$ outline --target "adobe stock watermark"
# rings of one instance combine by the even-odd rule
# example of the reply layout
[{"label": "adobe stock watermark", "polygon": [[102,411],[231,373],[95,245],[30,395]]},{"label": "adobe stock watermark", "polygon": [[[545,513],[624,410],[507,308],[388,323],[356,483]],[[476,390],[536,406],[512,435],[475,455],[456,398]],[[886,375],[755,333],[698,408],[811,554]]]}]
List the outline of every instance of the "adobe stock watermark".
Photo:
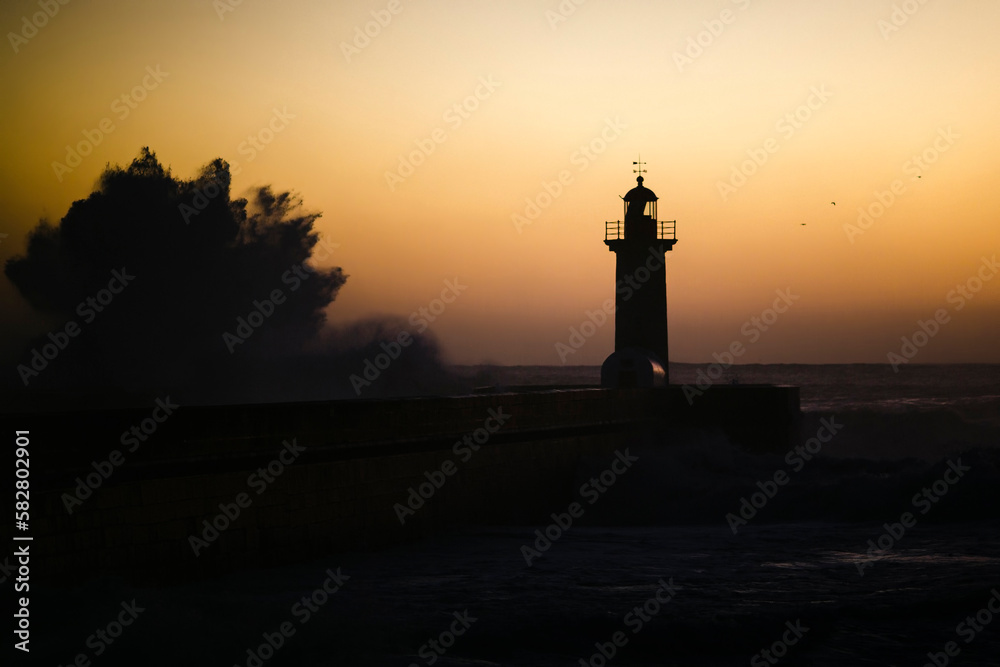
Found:
[{"label": "adobe stock watermark", "polygon": [[785,624],[786,629],[779,640],[775,641],[769,648],[761,650],[751,658],[750,663],[752,667],[766,667],[776,664],[788,654],[790,648],[796,645],[810,629],[802,624],[802,620],[797,620],[793,623],[787,620]]},{"label": "adobe stock watermark", "polygon": [[[249,164],[274,141],[277,135],[285,130],[296,115],[287,112],[287,106],[280,109],[273,107],[271,116],[267,123],[254,134],[249,134],[236,148],[236,153],[247,157],[245,164]],[[214,199],[227,190],[222,183],[216,180],[208,180],[195,190],[189,201],[180,202],[178,210],[186,224],[190,224],[191,220],[205,210]],[[243,168],[238,160],[228,162],[230,175],[237,176],[241,174]],[[324,248],[329,244],[320,243]],[[340,247],[334,243],[333,247]]]},{"label": "adobe stock watermark", "polygon": [[[560,171],[552,181],[542,180],[541,188],[535,196],[525,198],[526,205],[521,213],[513,213],[510,218],[518,234],[523,233],[523,228],[530,225],[563,194],[565,188],[574,182],[575,178],[571,170],[565,169]],[[578,173],[584,172],[595,161],[608,150],[609,145],[617,140],[628,126],[616,116],[614,120],[605,119],[605,125],[598,135],[572,153],[569,158],[570,164],[577,168]]]},{"label": "adobe stock watermark", "polygon": [[[251,506],[254,499],[246,492],[240,492],[232,503],[219,503],[220,512],[209,520],[203,520],[203,527],[199,535],[189,535],[188,542],[195,556],[199,556],[201,552],[217,540],[241,515],[243,511]],[[277,456],[265,466],[258,469],[247,477],[246,484],[258,496],[265,492],[285,471],[287,467],[294,463],[306,448],[297,444],[297,438],[283,441],[283,447]]]},{"label": "adobe stock watermark", "polygon": [[928,0],[905,0],[900,4],[894,4],[892,8],[893,10],[887,19],[879,19],[876,24],[884,40],[889,41],[891,35],[899,30],[907,24],[910,20],[923,6],[927,4]]},{"label": "adobe stock watermark", "polygon": [[[747,149],[748,159],[732,167],[728,181],[718,180],[716,185],[723,202],[745,185],[750,177],[756,174],[781,148],[781,142],[775,137],[770,137],[758,148]],[[775,129],[785,142],[790,139],[829,101],[833,94],[827,90],[825,83],[818,86],[812,86],[805,102],[792,111],[785,114],[775,122]]]},{"label": "adobe stock watermark", "polygon": [[[265,125],[260,128],[256,133],[248,135],[237,147],[237,154],[247,157],[244,164],[249,164],[272,143],[278,134],[282,133],[297,116],[288,112],[286,106],[280,109],[273,107],[271,116]],[[239,160],[232,160],[229,164],[231,175],[239,175],[243,169]]]},{"label": "adobe stock watermark", "polygon": [[[520,551],[526,563],[530,567],[534,559],[539,558],[572,527],[574,520],[583,517],[586,508],[578,502],[573,501],[564,513],[550,514],[554,522],[543,529],[535,529],[536,538],[533,545],[525,544],[521,546]],[[623,451],[617,450],[609,467],[579,487],[579,495],[587,500],[587,505],[592,505],[614,485],[622,475],[626,473],[639,458],[630,454],[628,447]]]},{"label": "adobe stock watermark", "polygon": [[[383,372],[389,368],[391,364],[401,356],[405,348],[409,347],[414,341],[413,334],[408,330],[402,330],[394,341],[381,342],[380,347],[384,351],[364,360],[362,374],[352,374],[349,378],[356,395],[360,396],[362,389],[369,387],[380,378]],[[432,300],[426,305],[411,313],[408,321],[418,335],[427,330],[468,287],[460,283],[457,277],[452,280],[445,280],[444,285],[439,297]]]},{"label": "adobe stock watermark", "polygon": [[[995,615],[1000,615],[1000,591],[993,587],[990,597],[982,608],[977,611],[975,615],[969,615],[963,621],[959,622],[955,629],[956,634],[964,640],[965,644],[969,644],[992,623]],[[958,643],[954,641],[948,641],[941,652],[927,652],[928,662],[922,667],[947,667],[950,663],[952,658],[956,657],[962,652]]]},{"label": "adobe stock watermark", "polygon": [[[71,340],[82,332],[81,325],[74,320],[68,320],[62,330],[48,333],[49,342],[42,345],[40,350],[32,347],[30,363],[17,365],[17,372],[24,386],[28,386],[30,380],[36,377],[67,348]],[[120,270],[113,270],[106,288],[99,290],[95,295],[88,297],[79,303],[75,311],[83,320],[84,324],[91,324],[136,277],[128,273],[127,268],[123,266]]]},{"label": "adobe stock watermark", "polygon": [[620,650],[627,646],[631,638],[639,633],[676,595],[682,587],[675,585],[672,576],[668,581],[658,580],[659,587],[652,596],[640,605],[636,606],[623,617],[623,624],[630,630],[631,634],[621,630],[614,632],[608,642],[595,642],[595,652],[588,658],[579,658],[579,667],[605,667],[609,661],[613,660]]},{"label": "adobe stock watermark", "polygon": [[298,622],[298,626],[291,621],[284,621],[272,632],[265,631],[261,636],[262,642],[256,646],[252,646],[246,649],[245,667],[261,667],[286,645],[287,641],[293,637],[299,629],[311,620],[329,602],[331,597],[340,591],[344,585],[351,577],[341,572],[339,566],[336,570],[330,569],[325,570],[326,577],[322,584],[293,604],[289,611],[292,618]]},{"label": "adobe stock watermark", "polygon": [[[578,326],[569,327],[570,334],[567,343],[559,342],[555,343],[555,351],[564,365],[569,355],[574,354],[584,346],[588,340],[594,336],[600,328],[604,326],[616,312],[617,305],[614,299],[608,299],[603,302],[601,310],[586,311],[586,319]],[[662,244],[659,248],[651,246],[644,266],[637,267],[631,274],[627,274],[616,282],[616,293],[622,295],[622,303],[629,301],[636,292],[643,287],[663,265],[660,259],[664,254],[664,248]]]},{"label": "adobe stock watermark", "polygon": [[[253,299],[251,309],[246,316],[237,316],[235,329],[231,334],[228,330],[222,333],[222,340],[231,355],[238,346],[246,342],[276,311],[278,307],[286,303],[288,297],[282,288],[276,287],[262,300]],[[294,264],[280,276],[281,284],[287,285],[290,293],[296,293],[305,281],[309,280],[318,270],[304,262],[300,264]],[[323,261],[340,244],[331,244],[321,240],[322,254],[317,254],[314,258]]]},{"label": "adobe stock watermark", "polygon": [[[900,365],[908,363],[940,332],[942,326],[951,321],[951,315],[946,308],[938,308],[930,319],[917,321],[915,331],[909,336],[902,336],[899,352],[891,351],[887,354],[887,358],[892,367],[894,373],[898,373]],[[961,311],[1000,270],[1000,266],[994,254],[991,258],[983,257],[978,271],[963,283],[957,285],[947,293],[946,300],[955,312]]]},{"label": "adobe stock watermark", "polygon": [[561,0],[558,4],[555,11],[550,9],[545,11],[545,17],[551,29],[555,31],[561,23],[566,22],[582,5],[586,4],[587,0]]},{"label": "adobe stock watermark", "polygon": [[195,190],[195,191],[189,202],[181,202],[178,206],[178,211],[181,215],[186,225],[189,224],[192,218],[197,216],[208,207],[212,200],[213,200],[225,191],[223,184],[216,180],[211,180]]},{"label": "adobe stock watermark", "polygon": [[[688,38],[686,47],[683,52],[674,51],[673,58],[679,72],[683,74],[684,68],[691,65],[705,53],[706,49],[711,47],[727,28],[738,20],[738,16],[733,10],[726,8],[721,11],[717,19],[703,21],[704,29],[696,35]],[[751,4],[751,0],[731,0],[741,11],[745,11]]]},{"label": "adobe stock watermark", "polygon": [[566,364],[567,358],[584,347],[589,339],[614,316],[616,309],[615,299],[607,299],[602,304],[601,309],[585,311],[586,319],[581,322],[579,326],[570,326],[569,331],[569,337],[566,343],[560,341],[555,343],[555,350],[560,359],[561,363]]},{"label": "adobe stock watermark", "polygon": [[190,202],[181,202],[178,206],[178,210],[187,226],[192,218],[197,216],[208,207],[210,203],[224,191],[224,186],[219,182],[215,180],[211,180],[195,190]]},{"label": "adobe stock watermark", "polygon": [[[126,458],[120,449],[113,449],[105,460],[91,462],[92,471],[84,477],[76,477],[72,495],[64,492],[61,498],[68,514],[72,515],[74,511],[110,478],[114,471],[125,463]],[[180,406],[172,402],[169,396],[162,399],[156,399],[154,408],[149,416],[121,433],[120,442],[128,454],[134,453],[140,446],[156,433],[158,429]]]},{"label": "adobe stock watermark", "polygon": [[385,171],[385,178],[391,192],[395,192],[396,188],[414,174],[417,168],[423,165],[436,150],[439,145],[445,143],[449,137],[449,130],[453,132],[459,129],[480,107],[483,102],[491,97],[502,84],[490,75],[486,77],[480,77],[479,84],[471,94],[448,108],[442,115],[442,119],[448,128],[438,127],[431,131],[428,136],[414,141],[416,148],[405,155],[399,154],[397,171]]},{"label": "adobe stock watermark", "polygon": [[6,556],[2,562],[0,562],[0,584],[6,583],[13,575],[18,574],[18,567],[10,561],[10,556]]},{"label": "adobe stock watermark", "polygon": [[832,441],[842,428],[844,424],[837,424],[835,417],[821,419],[821,425],[816,434],[804,443],[793,448],[786,453],[784,461],[791,469],[791,473],[781,469],[775,471],[770,480],[756,482],[756,487],[760,490],[749,495],[749,499],[745,496],[740,498],[740,506],[737,513],[727,513],[725,518],[734,536],[738,533],[738,528],[747,525],[777,494],[780,488],[788,484],[791,478],[790,474],[800,472],[822,449],[823,445]]},{"label": "adobe stock watermark", "polygon": [[[682,386],[682,392],[690,405],[713,386],[723,375],[747,350],[747,346],[740,340],[733,340],[727,351],[712,354],[715,361],[697,372],[695,386],[687,384]],[[778,320],[781,315],[787,312],[801,297],[792,293],[790,287],[783,290],[776,290],[777,297],[771,307],[764,309],[758,316],[754,316],[745,321],[740,329],[741,334],[747,338],[747,344],[751,345],[757,342]]]},{"label": "adobe stock watermark", "polygon": [[213,6],[220,21],[224,21],[226,14],[234,12],[236,8],[242,5],[244,0],[213,0],[212,6]]},{"label": "adobe stock watermark", "polygon": [[133,625],[145,608],[138,606],[136,598],[129,602],[123,601],[118,605],[122,608],[113,619],[102,627],[96,629],[85,641],[85,647],[91,651],[80,651],[67,665],[85,666],[90,664],[91,657],[100,657],[123,635],[126,629]]},{"label": "adobe stock watermark", "polygon": [[[94,129],[82,129],[83,139],[72,145],[65,145],[65,162],[53,161],[51,165],[57,181],[61,183],[65,175],[69,174],[82,164],[84,158],[92,154],[95,148],[101,144],[105,138],[117,129],[114,120],[109,116],[99,121]],[[165,79],[169,76],[169,72],[163,72],[158,64],[155,69],[151,66],[146,67],[146,74],[138,85],[110,101],[110,110],[120,122],[126,120],[142,101],[147,99],[149,93],[158,88]]]},{"label": "adobe stock watermark", "polygon": [[[854,245],[856,237],[863,234],[896,203],[899,197],[908,191],[903,179],[895,179],[886,190],[873,192],[874,200],[866,207],[858,207],[858,217],[855,224],[845,223],[843,229],[850,243]],[[953,146],[961,136],[954,132],[950,126],[938,129],[938,135],[929,146],[919,154],[913,156],[904,162],[901,168],[904,174],[914,183]]]},{"label": "adobe stock watermark", "polygon": [[339,46],[348,64],[353,57],[358,55],[372,43],[392,22],[395,16],[404,10],[401,0],[389,0],[385,8],[371,11],[372,20],[368,21],[362,26],[355,26],[352,42],[341,41]]},{"label": "adobe stock watermark", "polygon": [[38,0],[36,4],[41,9],[30,16],[24,15],[21,21],[21,28],[17,33],[8,31],[8,39],[15,54],[19,53],[20,48],[25,45],[58,14],[62,6],[69,4],[70,0]]},{"label": "adobe stock watermark", "polygon": [[[434,664],[454,646],[458,638],[464,635],[478,619],[471,616],[467,609],[462,612],[456,611],[452,613],[454,619],[446,630],[442,631],[437,637],[423,644],[418,650],[417,654],[429,667]],[[410,663],[409,667],[420,667],[419,663]]]},{"label": "adobe stock watermark", "polygon": [[[13,633],[18,641],[14,641],[14,648],[30,654],[30,636],[32,631],[31,622],[30,597],[26,594],[30,591],[31,565],[30,543],[23,543],[14,551],[13,555],[18,561],[17,576],[14,590],[25,595],[15,598],[17,611],[13,614],[14,624]],[[5,558],[5,572],[7,567]],[[4,575],[5,582],[8,575]],[[24,511],[22,515],[28,515]]]},{"label": "adobe stock watermark", "polygon": [[[866,569],[887,556],[905,535],[907,531],[917,524],[917,516],[907,510],[900,515],[898,522],[883,524],[884,532],[875,539],[869,539],[867,543],[868,547],[866,554],[853,562],[863,578]],[[921,515],[925,515],[947,494],[951,487],[958,483],[971,468],[962,464],[960,457],[955,461],[948,460],[948,467],[940,478],[914,495],[911,500],[911,504]]]},{"label": "adobe stock watermark", "polygon": [[[405,525],[406,519],[414,515],[419,510],[442,488],[449,478],[458,472],[459,467],[451,458],[443,460],[438,470],[424,472],[425,481],[418,485],[409,487],[405,503],[395,503],[393,509],[401,525]],[[498,409],[490,408],[482,426],[465,435],[452,446],[452,451],[461,463],[466,463],[487,443],[491,436],[500,430],[512,416],[503,412],[502,405]]]}]

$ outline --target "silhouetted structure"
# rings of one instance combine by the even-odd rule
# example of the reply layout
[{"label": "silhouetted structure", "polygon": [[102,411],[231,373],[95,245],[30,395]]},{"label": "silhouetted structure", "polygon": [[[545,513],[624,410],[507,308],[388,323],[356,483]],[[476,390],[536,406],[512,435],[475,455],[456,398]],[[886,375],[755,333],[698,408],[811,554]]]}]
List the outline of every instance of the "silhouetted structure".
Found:
[{"label": "silhouetted structure", "polygon": [[665,255],[676,244],[675,231],[676,221],[657,221],[657,195],[643,185],[641,162],[636,186],[624,196],[624,221],[607,222],[605,242],[616,255],[616,282],[615,351],[602,365],[602,385],[615,387],[636,386],[656,386],[667,383],[668,346]]}]

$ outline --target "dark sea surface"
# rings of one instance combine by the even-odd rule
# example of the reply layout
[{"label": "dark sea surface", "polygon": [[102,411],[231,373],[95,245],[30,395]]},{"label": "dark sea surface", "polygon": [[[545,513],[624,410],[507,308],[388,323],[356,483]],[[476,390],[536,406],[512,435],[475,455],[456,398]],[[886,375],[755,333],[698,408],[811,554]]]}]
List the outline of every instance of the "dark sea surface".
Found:
[{"label": "dark sea surface", "polygon": [[[93,659],[93,665],[536,665],[1000,665],[1000,365],[902,366],[897,374],[886,365],[759,365],[728,368],[719,382],[794,384],[801,387],[804,435],[816,451],[749,455],[714,432],[691,432],[631,451],[639,460],[567,530],[541,526],[480,526],[373,553],[343,553],[296,567],[249,571],[176,589],[136,589],[116,580],[99,580],[70,591],[46,591],[32,599],[44,624],[61,629],[41,651],[51,664],[69,664],[93,632],[114,618],[122,602],[134,599],[145,609],[121,640]],[[594,384],[600,379],[598,367],[517,367],[464,369],[493,386]],[[305,619],[299,602],[340,568],[344,585]],[[707,366],[671,365],[672,384],[694,383]],[[274,650],[258,650],[284,623],[295,631]],[[548,529],[555,539],[540,542],[536,532]]]}]

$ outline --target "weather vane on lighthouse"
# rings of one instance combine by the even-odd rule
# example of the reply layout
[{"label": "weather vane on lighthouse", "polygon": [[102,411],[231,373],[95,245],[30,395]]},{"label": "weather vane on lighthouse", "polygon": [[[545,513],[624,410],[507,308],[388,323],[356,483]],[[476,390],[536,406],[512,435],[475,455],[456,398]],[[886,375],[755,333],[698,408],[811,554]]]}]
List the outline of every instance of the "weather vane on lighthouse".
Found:
[{"label": "weather vane on lighthouse", "polygon": [[668,384],[668,345],[665,256],[676,243],[676,221],[657,221],[657,195],[643,185],[645,169],[641,156],[634,162],[637,185],[624,196],[624,221],[606,222],[605,243],[616,256],[615,352],[602,365],[602,385],[612,387],[658,386]]}]

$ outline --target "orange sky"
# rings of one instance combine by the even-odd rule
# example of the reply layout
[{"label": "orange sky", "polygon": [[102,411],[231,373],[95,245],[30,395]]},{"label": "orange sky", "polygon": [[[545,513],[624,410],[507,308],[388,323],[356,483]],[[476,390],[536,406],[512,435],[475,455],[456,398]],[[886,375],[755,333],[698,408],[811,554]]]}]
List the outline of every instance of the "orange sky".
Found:
[{"label": "orange sky", "polygon": [[[0,10],[6,42],[0,64],[5,90],[0,109],[5,138],[0,163],[0,260],[22,251],[26,232],[43,216],[58,220],[74,200],[87,197],[106,162],[126,164],[147,144],[177,176],[187,178],[216,156],[238,166],[234,192],[264,183],[299,192],[309,209],[323,211],[320,228],[350,278],[328,313],[335,324],[377,314],[407,315],[432,302],[451,278],[469,287],[430,325],[451,360],[461,363],[559,364],[555,347],[614,291],[614,257],[603,243],[604,221],[620,218],[622,195],[633,186],[632,160],[647,161],[646,185],[658,193],[660,219],[677,219],[678,244],[667,260],[671,361],[702,362],[737,340],[746,343],[745,324],[773,304],[776,290],[791,289],[800,299],[750,345],[743,362],[883,362],[922,321],[944,307],[951,318],[913,361],[999,361],[1000,280],[986,281],[960,308],[952,290],[967,283],[1000,248],[998,168],[1000,92],[1000,4],[992,0],[907,2],[894,16],[894,3],[875,0],[562,1],[381,0],[358,2],[223,0],[69,2],[48,18],[37,1],[10,0]],[[600,329],[567,363],[599,364],[613,348],[613,326]],[[2,277],[0,302],[7,322],[45,332]],[[63,171],[68,145],[96,144],[74,169]],[[856,227],[860,208],[880,212],[879,194],[890,205],[865,229]],[[13,332],[5,344],[18,345],[25,336]]]}]

